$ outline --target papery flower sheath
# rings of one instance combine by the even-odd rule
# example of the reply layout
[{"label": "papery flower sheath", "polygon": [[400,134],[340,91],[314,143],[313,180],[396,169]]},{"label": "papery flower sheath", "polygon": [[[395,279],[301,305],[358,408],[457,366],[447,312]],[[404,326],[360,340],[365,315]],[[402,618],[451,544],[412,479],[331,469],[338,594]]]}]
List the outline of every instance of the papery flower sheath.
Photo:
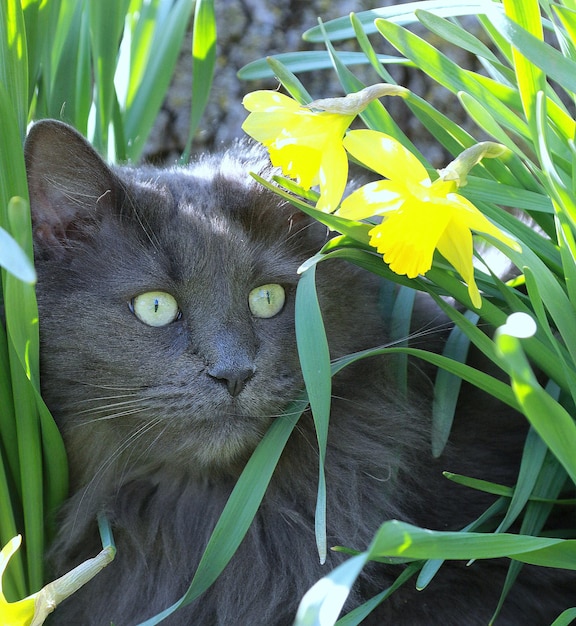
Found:
[{"label": "papery flower sheath", "polygon": [[466,283],[472,304],[478,309],[481,305],[481,297],[474,278],[472,231],[490,235],[517,250],[518,245],[485,217],[469,200],[456,192],[460,180],[465,180],[465,172],[460,172],[460,178],[453,173],[459,168],[450,166],[441,172],[441,177],[433,182],[419,159],[391,136],[370,129],[349,132],[343,143],[348,152],[359,161],[386,178],[361,187],[344,200],[337,214],[350,219],[363,219],[373,216],[382,216],[383,221],[370,231],[370,244],[378,250],[394,272],[412,278],[425,273],[431,268],[435,249],[458,271]]},{"label": "papery flower sheath", "polygon": [[296,180],[306,190],[315,185],[320,186],[320,198],[316,207],[323,212],[332,212],[337,208],[346,186],[348,171],[348,159],[342,144],[343,137],[354,118],[375,99],[387,95],[405,96],[408,92],[404,88],[383,83],[371,86],[345,97],[317,100],[303,106],[290,97],[274,91],[261,90],[250,93],[243,98],[243,105],[251,113],[241,127],[245,132],[268,149],[272,164],[281,169],[283,174]]}]

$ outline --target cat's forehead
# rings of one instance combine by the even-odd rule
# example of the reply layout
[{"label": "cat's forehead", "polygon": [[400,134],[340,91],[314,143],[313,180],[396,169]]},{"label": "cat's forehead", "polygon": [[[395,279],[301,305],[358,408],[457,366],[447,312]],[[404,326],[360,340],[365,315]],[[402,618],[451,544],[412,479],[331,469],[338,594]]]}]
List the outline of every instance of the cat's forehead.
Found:
[{"label": "cat's forehead", "polygon": [[297,268],[303,259],[293,238],[296,228],[291,217],[294,211],[281,206],[275,195],[264,191],[245,169],[228,176],[220,170],[212,172],[196,168],[140,172],[141,178],[133,183],[131,202],[141,239],[148,242],[156,260],[163,258],[162,264],[176,281],[187,280],[193,276],[195,280],[213,280],[216,273],[227,276],[231,280],[244,280],[253,275],[295,276]]}]

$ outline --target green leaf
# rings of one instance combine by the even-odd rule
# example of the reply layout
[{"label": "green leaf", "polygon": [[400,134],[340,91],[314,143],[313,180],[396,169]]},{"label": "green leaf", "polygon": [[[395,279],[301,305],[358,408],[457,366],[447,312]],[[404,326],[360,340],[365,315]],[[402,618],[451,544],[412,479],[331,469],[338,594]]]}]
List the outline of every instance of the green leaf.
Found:
[{"label": "green leaf", "polygon": [[500,65],[500,61],[488,47],[470,32],[453,22],[441,17],[436,13],[432,13],[421,8],[415,10],[415,17],[430,31],[441,38],[480,58],[484,59],[495,65]]},{"label": "green leaf", "polygon": [[317,504],[315,520],[317,546],[321,563],[325,563],[327,550],[326,525],[326,487],[324,470],[331,402],[331,374],[329,349],[315,286],[315,264],[304,271],[298,283],[295,310],[296,339],[302,372],[314,420],[319,449],[319,475]]},{"label": "green leaf", "polygon": [[[541,71],[540,66],[529,61],[517,48],[513,48],[512,53],[518,87],[523,106],[524,112],[534,140],[537,136],[536,113],[536,94],[546,90],[545,74]],[[522,26],[538,40],[543,41],[543,31],[539,5],[537,0],[525,0],[520,3],[510,0],[503,0],[504,8],[507,16],[514,22]]]},{"label": "green leaf", "polygon": [[79,3],[72,7],[69,3],[65,3],[70,15],[64,26],[68,29],[59,32],[60,37],[63,41],[62,53],[53,64],[54,74],[48,98],[46,115],[57,119],[64,118],[83,134],[87,135],[89,114],[92,103],[90,34],[88,14],[83,4]]},{"label": "green leaf", "polygon": [[[28,106],[28,64],[26,34],[20,0],[4,0],[0,5],[0,60],[0,83],[5,91],[10,94],[13,110],[17,120],[16,129],[19,133],[20,137],[24,137],[26,129]],[[7,124],[6,120],[2,117],[2,125]]]},{"label": "green leaf", "polygon": [[133,96],[124,113],[124,126],[128,159],[133,162],[137,162],[159,111],[174,70],[175,64],[181,49],[181,44],[191,17],[194,4],[188,0],[176,0],[169,6],[164,4],[166,8],[156,19],[149,57],[137,88],[132,89]]},{"label": "green leaf", "polygon": [[[492,22],[498,29],[499,33],[535,67],[542,71],[550,78],[558,83],[564,89],[576,94],[576,62],[567,58],[560,52],[533,35],[504,14],[496,12],[491,15]],[[523,3],[515,3],[519,6],[523,6]]]},{"label": "green leaf", "polygon": [[427,42],[409,31],[391,22],[380,19],[375,22],[379,32],[402,54],[414,62],[419,68],[434,80],[454,93],[465,92],[470,94],[483,103],[499,124],[520,137],[529,139],[530,135],[527,125],[515,112],[511,110],[485,89],[483,85],[474,79],[474,74],[462,69],[445,55]]},{"label": "green leaf", "polygon": [[522,411],[535,429],[566,470],[572,480],[576,482],[576,460],[574,453],[576,446],[576,425],[571,415],[541,387],[528,362],[521,347],[520,340],[502,332],[497,332],[496,339],[497,345],[508,365],[514,392]]},{"label": "green leaf", "polygon": [[[467,532],[453,532],[433,531],[416,527],[403,522],[389,521],[380,527],[368,552],[369,558],[388,557],[398,557],[412,559],[440,559],[455,560],[490,559],[506,556],[523,560],[555,562],[559,566],[567,566],[571,569],[576,569],[576,541],[563,540],[508,534],[490,534]],[[568,555],[562,553],[563,548],[567,551]]]},{"label": "green leaf", "polygon": [[[431,439],[433,456],[439,457],[446,446],[451,429],[462,382],[461,378],[443,369],[439,369],[436,374],[432,410],[432,428]],[[465,363],[469,349],[470,341],[469,337],[456,325],[452,330],[445,344],[443,356],[461,363]],[[473,324],[477,323],[479,318],[477,314],[468,311],[464,315]]]},{"label": "green leaf", "polygon": [[0,265],[10,272],[17,278],[25,282],[34,283],[36,279],[35,270],[28,257],[17,244],[10,234],[0,227]]},{"label": "green leaf", "polygon": [[[295,73],[303,73],[332,68],[332,61],[329,54],[325,51],[305,51],[301,52],[292,52],[277,54],[272,57],[282,63],[286,68]],[[266,78],[271,78],[275,76],[266,58],[249,63],[238,71],[238,77],[242,80],[260,80]],[[339,52],[339,59],[345,66],[364,65],[369,62],[365,54],[358,52],[345,52]],[[406,60],[396,56],[386,55],[378,55],[375,57],[380,64],[407,64]]]},{"label": "green leaf", "polygon": [[570,626],[576,619],[576,608],[572,608],[564,611],[561,614],[550,626]]},{"label": "green leaf", "polygon": [[116,94],[114,80],[116,69],[116,62],[126,15],[131,0],[101,0],[97,2],[89,2],[88,6],[90,21],[90,29],[96,92],[96,128],[93,143],[103,156],[108,155],[108,130],[112,117]]},{"label": "green leaf", "polygon": [[188,137],[183,157],[184,162],[188,161],[193,139],[207,104],[211,89],[216,59],[216,37],[217,37],[214,0],[197,0],[195,8],[192,51],[193,62],[192,75],[193,82],[192,91],[193,95],[189,126]]},{"label": "green leaf", "polygon": [[547,447],[541,438],[534,429],[530,429],[525,442],[518,478],[517,484],[514,490],[511,502],[504,518],[498,528],[496,532],[503,532],[509,529],[519,516],[532,495],[535,486],[543,466],[547,451]]},{"label": "green leaf", "polygon": [[[373,22],[380,17],[401,25],[410,24],[416,22],[415,11],[419,9],[425,10],[440,16],[449,17],[468,15],[474,15],[494,12],[495,6],[493,2],[488,1],[460,0],[456,2],[449,0],[426,0],[422,1],[406,3],[357,13],[356,16],[367,34],[377,32]],[[353,37],[354,33],[347,18],[340,18],[325,23],[326,32],[332,41],[347,39]],[[315,27],[303,33],[303,40],[311,42],[321,42],[324,38],[320,27]]]},{"label": "green leaf", "polygon": [[306,104],[312,101],[313,99],[299,79],[282,63],[276,57],[268,57],[266,60],[274,74],[290,95],[292,97],[301,104]]}]

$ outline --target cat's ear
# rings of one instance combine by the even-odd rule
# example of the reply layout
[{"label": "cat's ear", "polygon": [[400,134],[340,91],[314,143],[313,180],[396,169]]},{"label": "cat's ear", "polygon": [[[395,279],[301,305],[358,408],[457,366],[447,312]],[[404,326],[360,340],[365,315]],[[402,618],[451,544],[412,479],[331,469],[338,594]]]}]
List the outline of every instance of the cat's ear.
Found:
[{"label": "cat's ear", "polygon": [[61,254],[70,240],[89,239],[97,229],[102,216],[120,204],[122,192],[120,183],[115,175],[82,135],[66,124],[53,120],[42,120],[31,128],[25,143],[25,156],[35,243],[43,249]]}]

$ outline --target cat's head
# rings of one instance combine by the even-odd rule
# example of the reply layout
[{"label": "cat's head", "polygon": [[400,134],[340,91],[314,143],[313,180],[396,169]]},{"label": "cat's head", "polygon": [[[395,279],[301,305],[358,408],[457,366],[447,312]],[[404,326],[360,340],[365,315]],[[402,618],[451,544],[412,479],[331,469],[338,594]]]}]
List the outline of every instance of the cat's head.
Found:
[{"label": "cat's head", "polygon": [[[200,470],[242,460],[255,446],[270,423],[297,396],[302,384],[294,336],[294,302],[300,264],[319,249],[326,237],[326,230],[256,183],[249,173],[271,174],[263,151],[246,144],[184,168],[110,168],[78,133],[62,123],[48,120],[34,125],[25,144],[38,276],[43,392],[65,436],[73,467],[88,474],[116,461],[124,467],[171,462]],[[357,273],[339,266],[337,272],[321,271],[318,289],[325,306],[326,323],[335,352],[349,352],[366,323],[373,308]]]}]

